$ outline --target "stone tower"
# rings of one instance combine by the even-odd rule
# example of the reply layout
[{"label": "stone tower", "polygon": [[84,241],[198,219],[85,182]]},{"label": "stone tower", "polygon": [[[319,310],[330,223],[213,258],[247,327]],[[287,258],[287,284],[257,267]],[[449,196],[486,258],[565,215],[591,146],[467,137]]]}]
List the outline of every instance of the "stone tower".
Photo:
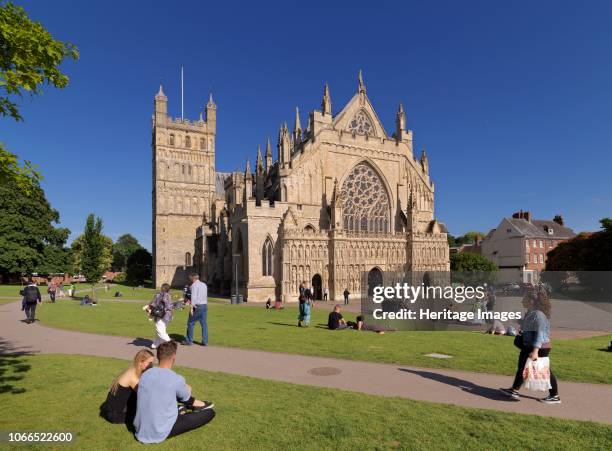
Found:
[{"label": "stone tower", "polygon": [[153,191],[152,195],[153,281],[157,288],[163,283],[169,283],[174,286],[180,286],[186,283],[188,274],[193,271],[195,248],[195,230],[202,225],[204,217],[211,218],[211,207],[215,194],[215,161],[216,107],[211,95],[205,107],[206,121],[201,114],[198,121],[169,117],[167,108],[168,100],[161,87],[154,99],[154,112],[152,120]]}]

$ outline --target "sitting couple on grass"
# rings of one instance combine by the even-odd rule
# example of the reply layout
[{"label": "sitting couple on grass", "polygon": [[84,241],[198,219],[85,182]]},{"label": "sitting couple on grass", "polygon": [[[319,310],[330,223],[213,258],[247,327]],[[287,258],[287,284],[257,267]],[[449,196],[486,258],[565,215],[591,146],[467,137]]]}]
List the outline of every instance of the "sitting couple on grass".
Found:
[{"label": "sitting couple on grass", "polygon": [[[176,358],[177,346],[175,341],[159,344],[157,351],[158,367],[153,367],[154,355],[149,349],[143,349],[137,353],[131,365],[113,382],[102,408],[102,414],[110,423],[125,423],[130,430],[134,430],[136,438],[143,443],[160,443],[166,439],[200,427],[211,421],[216,416],[211,402],[194,399],[191,394],[192,390],[183,377],[171,370]],[[179,408],[178,403],[182,404]]]},{"label": "sitting couple on grass", "polygon": [[381,327],[368,325],[365,323],[362,315],[356,316],[356,322],[349,321],[345,321],[341,313],[341,307],[338,303],[328,317],[328,328],[331,330],[352,329],[366,331],[372,331],[382,335],[387,331],[393,331],[390,329],[386,329]]}]

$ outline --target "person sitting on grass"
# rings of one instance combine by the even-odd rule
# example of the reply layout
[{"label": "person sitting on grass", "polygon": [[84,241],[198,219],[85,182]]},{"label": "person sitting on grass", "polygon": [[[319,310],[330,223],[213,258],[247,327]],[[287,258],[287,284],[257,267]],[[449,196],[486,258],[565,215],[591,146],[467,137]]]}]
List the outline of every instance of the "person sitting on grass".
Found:
[{"label": "person sitting on grass", "polygon": [[383,327],[369,325],[365,323],[363,315],[356,316],[356,329],[360,331],[371,331],[375,332],[380,335],[384,334],[388,331],[392,332],[395,329],[387,329]]},{"label": "person sitting on grass", "polygon": [[329,313],[328,320],[328,328],[331,330],[336,330],[343,329],[347,328],[347,324],[343,318],[343,315],[339,312],[341,311],[341,307],[339,304],[334,307],[333,311]]},{"label": "person sitting on grass", "polygon": [[131,364],[124,372],[113,381],[105,401],[101,408],[102,416],[112,423],[118,424],[124,423],[132,425],[136,411],[136,393],[140,378],[144,372],[152,367],[155,360],[154,354],[149,349],[141,349],[135,356]]},{"label": "person sitting on grass", "polygon": [[[215,417],[214,404],[210,402],[196,400],[191,396],[192,390],[183,377],[171,370],[176,360],[177,344],[174,340],[160,345],[157,349],[157,357],[160,365],[147,371],[141,377],[137,393],[137,408],[134,423],[136,438],[143,443],[159,443],[170,437],[178,435],[200,427],[208,423]],[[179,414],[177,400],[185,404],[191,411]]]}]

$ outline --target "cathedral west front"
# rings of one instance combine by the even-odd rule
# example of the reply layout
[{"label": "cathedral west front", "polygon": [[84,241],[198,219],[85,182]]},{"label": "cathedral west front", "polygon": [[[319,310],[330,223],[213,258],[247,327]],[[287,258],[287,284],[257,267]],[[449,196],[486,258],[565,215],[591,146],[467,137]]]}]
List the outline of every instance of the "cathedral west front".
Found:
[{"label": "cathedral west front", "polygon": [[425,150],[417,157],[413,151],[412,131],[407,129],[404,107],[399,104],[393,134],[387,134],[370,101],[360,72],[355,94],[342,109],[334,113],[329,86],[325,85],[320,110],[311,111],[304,122],[297,107],[292,129],[284,122],[279,128],[274,157],[270,140],[258,150],[254,163],[246,162],[244,172],[217,172],[215,168],[216,106],[211,96],[205,108],[206,115],[195,121],[172,118],[167,113],[167,98],[161,89],[155,97],[152,128],[153,170],[153,236],[154,282],[157,287],[166,281],[177,287],[186,284],[188,273],[197,272],[213,292],[241,295],[249,301],[265,301],[269,298],[291,302],[297,300],[299,285],[303,280],[312,287],[316,298],[321,298],[324,289],[328,288],[331,299],[340,300],[345,289],[359,298],[363,279],[381,281],[385,272],[432,271],[449,271],[449,255],[446,227],[434,217],[434,187]]}]

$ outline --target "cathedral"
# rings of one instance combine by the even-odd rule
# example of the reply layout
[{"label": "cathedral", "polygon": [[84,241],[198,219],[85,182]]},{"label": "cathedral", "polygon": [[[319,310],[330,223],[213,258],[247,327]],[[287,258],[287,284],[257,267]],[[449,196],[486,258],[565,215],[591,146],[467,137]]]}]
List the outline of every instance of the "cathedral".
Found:
[{"label": "cathedral", "polygon": [[280,126],[274,159],[269,138],[263,152],[260,147],[253,165],[246,161],[244,172],[216,172],[215,165],[216,109],[212,94],[205,108],[205,116],[193,121],[168,116],[167,99],[161,87],[155,98],[152,122],[153,186],[153,236],[154,282],[157,287],[166,282],[178,287],[186,284],[189,273],[198,272],[212,292],[241,295],[250,302],[271,300],[296,301],[300,283],[305,281],[319,300],[327,288],[331,300],[340,300],[347,288],[354,298],[363,295],[363,279],[379,284],[386,272],[403,273],[411,271],[449,271],[449,255],[446,227],[434,218],[434,189],[427,156],[424,149],[418,158],[414,156],[412,131],[407,129],[404,106],[398,105],[394,134],[387,134],[370,101],[360,71],[355,93],[345,106],[334,114],[329,86],[325,85],[320,109],[309,112],[304,129],[297,107],[292,131],[285,122]]}]

